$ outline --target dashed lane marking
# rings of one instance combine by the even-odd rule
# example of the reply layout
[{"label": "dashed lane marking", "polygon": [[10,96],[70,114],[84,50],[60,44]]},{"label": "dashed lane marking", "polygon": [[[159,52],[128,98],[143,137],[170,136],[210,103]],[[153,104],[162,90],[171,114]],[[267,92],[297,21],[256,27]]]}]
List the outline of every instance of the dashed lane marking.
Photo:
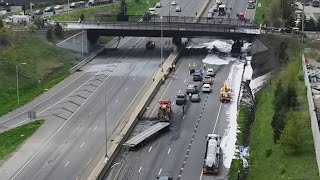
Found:
[{"label": "dashed lane marking", "polygon": [[64,167],[67,167],[68,163],[69,165],[69,160],[65,165]]}]

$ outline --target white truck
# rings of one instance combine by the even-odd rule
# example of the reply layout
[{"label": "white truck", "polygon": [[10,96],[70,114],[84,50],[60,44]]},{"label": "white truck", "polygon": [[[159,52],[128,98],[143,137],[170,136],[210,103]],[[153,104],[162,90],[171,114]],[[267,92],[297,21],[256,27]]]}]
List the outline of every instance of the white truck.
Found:
[{"label": "white truck", "polygon": [[207,139],[205,156],[203,168],[203,173],[206,174],[218,174],[219,170],[219,159],[220,153],[221,147],[220,149],[221,138],[219,135],[215,134],[208,134]]}]

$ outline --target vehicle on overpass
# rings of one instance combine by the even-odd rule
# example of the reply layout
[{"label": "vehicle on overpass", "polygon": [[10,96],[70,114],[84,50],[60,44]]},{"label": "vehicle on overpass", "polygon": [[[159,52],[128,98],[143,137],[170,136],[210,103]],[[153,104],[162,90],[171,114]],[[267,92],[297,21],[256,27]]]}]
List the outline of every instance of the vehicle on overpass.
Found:
[{"label": "vehicle on overpass", "polygon": [[226,5],[224,4],[222,4],[218,6],[218,16],[225,16],[226,14]]},{"label": "vehicle on overpass", "polygon": [[147,41],[146,45],[146,49],[154,49],[155,47],[155,42],[153,41]]},{"label": "vehicle on overpass", "polygon": [[176,6],[175,11],[176,12],[181,12],[181,6]]},{"label": "vehicle on overpass", "polygon": [[203,168],[203,173],[206,174],[218,174],[219,170],[219,159],[220,153],[221,147],[220,149],[221,138],[219,135],[215,134],[208,134],[207,139],[206,147],[205,158]]},{"label": "vehicle on overpass", "polygon": [[231,100],[231,90],[232,92],[231,88],[226,84],[228,83],[224,83],[222,88],[220,90],[220,101],[223,103],[229,103]]},{"label": "vehicle on overpass", "polygon": [[168,121],[170,120],[171,110],[171,101],[169,100],[161,100],[159,101],[158,116],[161,121],[165,120],[163,121]]},{"label": "vehicle on overpass", "polygon": [[89,6],[95,6],[104,4],[111,3],[114,1],[112,0],[89,0],[88,3]]},{"label": "vehicle on overpass", "polygon": [[159,176],[161,177],[157,177],[157,179],[162,180],[173,180],[173,178],[168,176]]},{"label": "vehicle on overpass", "polygon": [[148,12],[149,12],[151,16],[156,16],[156,9],[154,8],[149,8]]}]

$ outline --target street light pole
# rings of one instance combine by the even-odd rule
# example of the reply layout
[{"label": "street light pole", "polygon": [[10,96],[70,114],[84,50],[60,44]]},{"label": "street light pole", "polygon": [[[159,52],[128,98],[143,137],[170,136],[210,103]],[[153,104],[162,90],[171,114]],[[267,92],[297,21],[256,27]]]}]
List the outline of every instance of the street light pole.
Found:
[{"label": "street light pole", "polygon": [[83,24],[81,20],[81,22],[82,36],[82,45],[81,56],[81,60],[83,60],[83,55],[84,47],[82,46],[84,46],[83,42],[84,44],[83,39],[83,32],[84,34],[83,29]]},{"label": "street light pole", "polygon": [[68,5],[67,9],[68,7],[67,12],[67,22],[69,19],[69,14],[70,4],[69,0],[68,1]]},{"label": "street light pole", "polygon": [[161,21],[161,40],[160,44],[161,48],[161,72],[163,72],[163,45],[162,41],[163,37],[163,17],[162,16],[160,17]]},{"label": "street light pole", "polygon": [[16,76],[17,90],[17,104],[19,105],[20,104],[19,93],[19,73],[18,69],[20,65],[24,65],[28,63],[20,63],[20,64],[16,66]]},{"label": "street light pole", "polygon": [[105,117],[105,138],[106,144],[105,146],[106,150],[105,157],[108,158],[108,153],[107,155],[108,150],[107,145],[108,141],[107,130],[107,111],[106,113],[107,109],[107,105],[106,90],[106,80],[103,82],[105,83],[104,86],[104,91],[105,105],[104,110],[105,108],[105,113],[104,111]]},{"label": "street light pole", "polygon": [[302,26],[301,31],[302,29],[302,43],[303,45],[304,37],[304,29],[305,23],[304,25],[305,21],[304,23],[305,15],[305,0],[303,0],[303,6],[302,21]]}]

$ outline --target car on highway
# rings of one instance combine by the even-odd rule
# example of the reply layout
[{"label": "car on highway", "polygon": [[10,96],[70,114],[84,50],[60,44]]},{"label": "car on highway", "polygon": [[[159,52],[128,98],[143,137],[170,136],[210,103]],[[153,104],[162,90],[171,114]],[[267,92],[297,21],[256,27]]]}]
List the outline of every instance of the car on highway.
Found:
[{"label": "car on highway", "polygon": [[210,86],[213,82],[213,80],[211,76],[205,76],[203,79],[203,84],[210,84]]},{"label": "car on highway", "polygon": [[219,6],[220,4],[221,6],[222,2],[221,0],[217,0],[216,2]]},{"label": "car on highway", "polygon": [[52,7],[46,7],[44,10],[44,12],[50,12],[54,11],[54,8]]},{"label": "car on highway", "polygon": [[201,100],[200,95],[198,94],[193,94],[191,97],[191,102],[200,102]]},{"label": "car on highway", "polygon": [[63,5],[57,5],[53,8],[56,10],[58,10],[63,9]]},{"label": "car on highway", "polygon": [[176,1],[172,1],[171,4],[172,6],[176,6],[177,5]]},{"label": "car on highway", "polygon": [[207,16],[207,19],[213,19],[213,13],[209,12]]},{"label": "car on highway", "polygon": [[202,92],[206,92],[210,93],[211,91],[211,85],[209,84],[203,84],[202,88]]},{"label": "car on highway", "polygon": [[149,12],[151,16],[155,16],[156,15],[156,11],[155,8],[149,8],[148,12]]},{"label": "car on highway", "polygon": [[186,104],[187,98],[186,100],[186,95],[184,94],[177,94],[176,97],[176,105],[182,105]]},{"label": "car on highway", "polygon": [[214,9],[213,8],[209,9],[208,13],[209,12],[210,13],[214,13]]},{"label": "car on highway", "polygon": [[44,13],[43,10],[36,10],[34,13],[34,15],[42,15]]},{"label": "car on highway", "polygon": [[203,76],[202,71],[203,70],[195,70],[195,72],[193,74],[193,81],[201,81],[202,79],[202,74]]},{"label": "car on highway", "polygon": [[252,1],[248,1],[248,3],[247,8],[250,9],[254,9],[255,7],[255,3]]},{"label": "car on highway", "polygon": [[186,94],[190,95],[188,94],[194,94],[198,93],[197,85],[191,84],[190,83],[187,87],[186,92]]},{"label": "car on highway", "polygon": [[181,6],[176,6],[175,11],[176,12],[181,12]]},{"label": "car on highway", "polygon": [[169,176],[159,176],[161,177],[157,177],[157,179],[162,180],[173,180],[173,178]]},{"label": "car on highway", "polygon": [[219,11],[218,10],[218,4],[214,4],[212,7],[212,8],[214,11],[215,12]]},{"label": "car on highway", "polygon": [[214,70],[210,68],[208,69],[207,70],[206,75],[209,76],[214,76]]},{"label": "car on highway", "polygon": [[163,5],[159,2],[160,3],[157,3],[155,7],[157,8],[161,8],[162,6]]}]

